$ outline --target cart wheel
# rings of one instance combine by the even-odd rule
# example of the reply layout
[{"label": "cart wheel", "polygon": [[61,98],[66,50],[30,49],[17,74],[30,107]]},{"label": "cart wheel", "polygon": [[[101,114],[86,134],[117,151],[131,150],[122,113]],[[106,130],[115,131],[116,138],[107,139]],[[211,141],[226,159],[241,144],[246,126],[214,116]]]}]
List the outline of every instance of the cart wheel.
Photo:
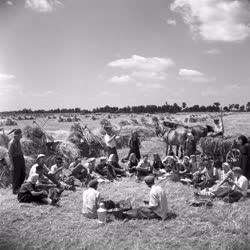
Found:
[{"label": "cart wheel", "polygon": [[239,166],[240,150],[236,149],[231,149],[228,153],[226,157],[226,161],[231,164],[231,167],[234,167]]}]

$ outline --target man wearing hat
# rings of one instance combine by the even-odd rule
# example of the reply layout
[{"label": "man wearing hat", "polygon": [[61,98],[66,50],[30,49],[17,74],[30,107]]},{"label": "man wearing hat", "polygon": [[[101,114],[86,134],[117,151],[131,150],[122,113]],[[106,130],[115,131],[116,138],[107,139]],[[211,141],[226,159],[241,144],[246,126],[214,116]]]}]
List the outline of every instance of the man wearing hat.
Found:
[{"label": "man wearing hat", "polygon": [[21,145],[20,141],[22,137],[22,133],[21,129],[15,129],[14,132],[14,137],[9,144],[8,152],[9,154],[10,164],[10,168],[12,172],[12,186],[13,194],[17,194],[19,189],[24,181],[25,179],[26,174],[25,169],[25,162]]},{"label": "man wearing hat", "polygon": [[29,179],[32,175],[37,174],[39,175],[39,177],[38,181],[41,182],[45,181],[47,182],[51,181],[59,187],[61,186],[59,182],[57,180],[53,174],[49,173],[50,170],[47,167],[44,162],[45,158],[45,155],[43,154],[39,154],[36,159],[36,163],[31,167],[29,174]]},{"label": "man wearing hat", "polygon": [[97,210],[99,206],[99,204],[101,200],[100,194],[97,190],[98,186],[98,182],[95,178],[94,180],[91,180],[88,185],[89,186],[87,190],[84,190],[83,195],[83,203],[82,212],[84,216],[88,218],[95,219],[97,218]]},{"label": "man wearing hat", "polygon": [[108,156],[112,155],[110,154],[115,154],[117,158],[118,161],[119,159],[116,147],[117,147],[117,144],[116,139],[118,138],[116,134],[113,134],[112,129],[111,127],[107,127],[105,128],[106,132],[106,133],[104,137],[104,140],[107,147],[108,152]]}]

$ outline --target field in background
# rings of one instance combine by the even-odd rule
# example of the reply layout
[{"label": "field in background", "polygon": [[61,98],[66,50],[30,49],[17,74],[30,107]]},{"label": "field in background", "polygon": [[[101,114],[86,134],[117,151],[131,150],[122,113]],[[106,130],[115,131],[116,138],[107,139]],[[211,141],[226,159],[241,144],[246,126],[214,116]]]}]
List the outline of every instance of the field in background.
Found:
[{"label": "field in background", "polygon": [[[178,214],[177,219],[163,222],[155,220],[149,221],[130,221],[125,223],[118,221],[111,222],[105,226],[101,226],[95,221],[84,218],[81,214],[82,190],[78,190],[74,193],[66,191],[63,195],[60,208],[48,206],[38,206],[30,204],[19,204],[9,190],[0,190],[0,249],[103,249],[197,249],[249,249],[250,241],[250,219],[249,215],[250,199],[230,205],[216,200],[212,208],[198,207],[192,207],[187,203],[193,196],[193,188],[169,181],[164,181],[159,184],[164,186],[167,192],[170,208]],[[101,184],[99,189],[104,198],[111,199],[116,201],[130,197],[134,206],[142,205],[142,201],[147,199],[148,189],[143,183],[136,183],[134,177],[108,184]],[[226,135],[236,135],[242,133],[250,136],[250,114],[234,114],[224,117]],[[59,123],[54,120],[49,120],[44,128],[48,131],[52,132],[57,139],[64,139],[72,123]],[[165,153],[165,144],[157,138],[142,142],[142,151],[151,154],[157,151],[162,157]],[[102,115],[96,120],[89,118],[82,118],[84,124],[87,124],[90,129],[94,129],[100,126],[99,121],[106,115]],[[131,119],[126,115],[122,115],[110,121],[116,124],[121,120]],[[20,121],[18,126],[32,125],[32,121]],[[118,151],[121,157],[127,154],[128,149],[123,149]],[[183,119],[187,115],[182,114],[174,116],[178,119]],[[140,122],[141,115],[135,117]],[[42,119],[38,119],[39,124],[43,124]],[[150,121],[151,117],[145,117]]]},{"label": "field in background", "polygon": [[[225,136],[233,136],[241,134],[246,134],[244,135],[250,136],[250,113],[233,113],[223,118],[225,129]],[[58,122],[56,119],[48,120],[44,117],[42,118],[37,118],[36,121],[42,126],[43,126],[46,131],[51,134],[57,139],[62,140],[66,138],[69,132],[70,128],[73,123],[71,122]],[[83,124],[88,126],[92,130],[100,127],[100,120],[103,118],[107,118],[108,114],[103,114],[99,115],[94,115],[97,120],[93,120],[91,114],[87,118],[83,115],[79,116]],[[115,124],[119,124],[120,121],[125,120],[131,121],[131,114],[111,114],[111,118],[110,121]],[[158,114],[148,117],[143,114],[134,114],[133,117],[135,119],[140,123],[143,116],[148,122],[152,122],[151,121],[152,116],[157,116],[158,118],[167,116],[164,114]],[[183,122],[186,117],[191,114],[180,113],[175,115],[170,115],[171,117]],[[21,121],[17,121],[19,127],[22,128],[28,125],[33,126],[33,120],[23,120]],[[4,130],[8,131],[18,126],[6,126]],[[203,124],[213,124],[213,120],[208,120],[207,122],[203,122]],[[189,125],[194,125],[197,123],[189,123]]]}]

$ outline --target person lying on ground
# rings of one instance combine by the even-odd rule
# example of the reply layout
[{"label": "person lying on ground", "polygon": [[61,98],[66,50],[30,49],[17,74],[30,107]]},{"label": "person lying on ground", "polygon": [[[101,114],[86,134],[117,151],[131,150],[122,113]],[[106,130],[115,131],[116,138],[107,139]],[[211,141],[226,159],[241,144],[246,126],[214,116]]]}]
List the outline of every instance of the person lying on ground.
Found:
[{"label": "person lying on ground", "polygon": [[36,186],[39,176],[38,174],[33,174],[23,183],[18,193],[18,195],[17,197],[19,202],[24,203],[29,203],[34,202],[48,204],[55,205],[57,201],[50,199],[46,190],[42,190],[38,191]]},{"label": "person lying on ground", "polygon": [[229,193],[223,200],[225,202],[231,203],[239,201],[247,196],[248,184],[248,179],[243,175],[242,174],[242,169],[239,167],[234,167],[233,169],[234,177],[234,181],[229,180],[229,181],[232,186],[232,188]]},{"label": "person lying on ground", "polygon": [[97,190],[98,186],[98,181],[96,180],[91,180],[88,185],[88,189],[83,191],[83,201],[82,212],[85,217],[92,219],[96,219],[97,217],[97,210],[101,201],[101,197],[100,194]]},{"label": "person lying on ground", "polygon": [[101,157],[100,159],[100,163],[96,165],[95,170],[96,173],[103,177],[109,179],[107,180],[114,181],[112,180],[116,179],[116,174],[114,170],[111,165],[107,164],[107,158],[105,157]]},{"label": "person lying on ground", "polygon": [[161,187],[157,185],[155,185],[155,181],[154,176],[150,175],[144,178],[146,184],[150,189],[149,197],[149,201],[144,201],[145,205],[141,207],[124,212],[124,214],[125,218],[130,219],[160,219],[164,220],[171,217],[175,217],[173,213],[169,213],[168,207],[168,203],[166,194],[165,190]]},{"label": "person lying on ground", "polygon": [[116,175],[120,175],[125,177],[127,176],[126,171],[126,170],[121,167],[118,162],[117,158],[115,154],[111,154],[108,159],[108,165],[112,166],[113,170],[115,171]]},{"label": "person lying on ground", "polygon": [[143,157],[138,164],[136,168],[137,174],[137,180],[142,180],[140,179],[150,174],[152,174],[152,167],[150,163],[148,158],[148,154],[144,154]]},{"label": "person lying on ground", "polygon": [[136,173],[136,168],[138,164],[138,158],[137,160],[136,155],[135,153],[131,153],[129,157],[128,163],[127,164],[129,173]]}]

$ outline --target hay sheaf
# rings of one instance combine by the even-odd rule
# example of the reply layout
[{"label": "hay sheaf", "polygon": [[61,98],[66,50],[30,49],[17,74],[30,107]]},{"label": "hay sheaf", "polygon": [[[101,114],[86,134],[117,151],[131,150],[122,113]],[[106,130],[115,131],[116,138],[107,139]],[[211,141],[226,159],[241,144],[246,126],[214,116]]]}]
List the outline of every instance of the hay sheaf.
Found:
[{"label": "hay sheaf", "polygon": [[68,141],[62,141],[64,142],[60,142],[56,147],[55,151],[55,155],[60,156],[68,163],[74,161],[75,159],[76,158],[80,156],[80,151],[76,145]]},{"label": "hay sheaf", "polygon": [[1,147],[0,145],[0,159],[4,159],[6,164],[0,165],[0,187],[5,188],[9,186],[10,184],[10,168],[9,170],[10,163],[8,154],[8,150],[4,147]]},{"label": "hay sheaf", "polygon": [[67,140],[71,142],[77,146],[79,148],[81,156],[85,157],[94,156],[96,157],[102,155],[102,149],[103,151],[105,146],[101,136],[99,136],[93,133],[87,127],[83,128],[79,123],[74,123],[71,127],[70,135],[69,135]]}]

